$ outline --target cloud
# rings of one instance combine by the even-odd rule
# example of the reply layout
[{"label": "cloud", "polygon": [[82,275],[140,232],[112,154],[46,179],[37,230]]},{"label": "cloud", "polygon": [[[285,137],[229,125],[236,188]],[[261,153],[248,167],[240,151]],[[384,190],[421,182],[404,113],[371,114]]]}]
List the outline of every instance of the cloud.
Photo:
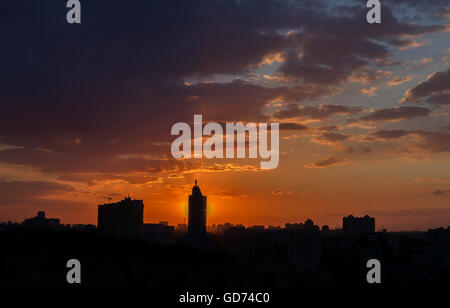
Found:
[{"label": "cloud", "polygon": [[296,134],[291,134],[293,135],[285,136],[281,139],[285,140],[288,140],[297,139],[299,136]]},{"label": "cloud", "polygon": [[320,160],[317,162],[309,164],[304,165],[304,167],[309,169],[316,168],[322,168],[334,166],[342,164],[344,161],[338,159],[332,156],[329,156],[325,158]]},{"label": "cloud", "polygon": [[412,78],[412,76],[410,75],[408,76],[400,77],[396,77],[388,82],[388,85],[391,86],[396,86],[402,84],[411,80]]},{"label": "cloud", "polygon": [[427,77],[425,81],[421,82],[412,88],[408,89],[401,100],[402,103],[415,103],[424,102],[436,105],[450,105],[450,69],[440,72],[435,72]]},{"label": "cloud", "polygon": [[272,191],[272,195],[279,196],[284,195],[288,195],[292,194],[292,191],[287,190],[283,189],[277,189]]},{"label": "cloud", "polygon": [[418,178],[414,179],[414,182],[417,183],[425,184],[436,183],[440,183],[445,182],[442,178],[438,178],[422,177],[423,178]]},{"label": "cloud", "polygon": [[399,50],[402,51],[409,50],[415,48],[421,47],[429,43],[427,40],[422,41],[418,41],[414,39],[406,39],[402,41],[404,42],[399,42]]},{"label": "cloud", "polygon": [[[266,55],[261,62],[260,65],[270,65],[274,63],[279,63],[284,61],[284,59],[283,55],[279,52],[275,53]],[[264,78],[266,76],[265,74]]]},{"label": "cloud", "polygon": [[184,176],[180,174],[171,174],[167,177],[170,179],[180,179],[184,178]]},{"label": "cloud", "polygon": [[445,190],[437,189],[439,190],[435,190],[432,194],[432,195],[437,196],[449,195],[450,194],[450,190]]},{"label": "cloud", "polygon": [[334,148],[339,151],[342,151],[348,153],[353,153],[354,149],[351,147],[347,145],[343,144],[343,142],[350,139],[350,136],[348,135],[338,133],[330,132],[324,132],[326,133],[321,133],[319,136],[311,138],[311,142],[325,145],[330,146]]},{"label": "cloud", "polygon": [[437,11],[436,16],[437,16],[444,19],[450,20],[450,8],[446,7],[447,8],[442,8]]},{"label": "cloud", "polygon": [[[76,29],[59,16],[59,7],[53,2],[31,4],[20,1],[2,4],[2,10],[12,15],[31,14],[31,18],[21,18],[23,24],[18,24],[11,18],[2,20],[3,29],[13,29],[2,33],[2,37],[11,44],[2,49],[0,64],[5,77],[0,77],[1,99],[4,104],[0,119],[0,132],[13,145],[40,147],[61,152],[77,152],[84,156],[104,150],[104,155],[135,153],[163,152],[154,144],[168,141],[168,123],[189,120],[194,112],[200,112],[213,120],[255,120],[263,118],[262,110],[268,101],[281,96],[290,101],[298,102],[336,93],[326,81],[328,77],[340,79],[351,75],[369,80],[384,75],[379,70],[371,71],[366,64],[368,58],[385,59],[390,55],[385,46],[388,37],[421,34],[438,30],[434,27],[404,23],[395,18],[387,7],[384,13],[384,24],[376,29],[366,24],[361,8],[351,8],[348,16],[340,16],[323,9],[326,4],[308,0],[307,6],[275,1],[242,1],[238,6],[235,2],[199,1],[194,4],[183,1],[168,0],[163,3],[143,2],[138,5],[124,7],[121,1],[98,1],[85,5],[83,12],[86,19]],[[302,54],[303,65],[316,72],[322,67],[326,74],[310,75],[305,77],[316,81],[287,87],[268,88],[248,85],[242,82],[195,84],[186,87],[185,80],[193,76],[208,77],[218,74],[235,74],[248,73],[262,64],[282,64],[296,60],[289,58],[291,50],[297,50],[296,55]],[[282,32],[287,28],[300,31],[290,36]],[[334,51],[332,58],[325,49],[328,45]],[[64,143],[67,137],[82,143]],[[375,44],[369,39],[376,39],[385,43]],[[28,8],[26,12],[20,11],[23,4]],[[108,7],[108,14],[103,13],[104,7]],[[19,35],[24,27],[29,30]],[[18,118],[23,124],[15,125]],[[348,28],[357,29],[349,33]],[[26,51],[32,46],[32,52]],[[175,13],[173,7],[179,8]]]},{"label": "cloud", "polygon": [[236,199],[248,197],[248,194],[239,193],[222,190],[223,191],[215,192],[208,192],[208,195],[215,196],[217,196],[223,199]]},{"label": "cloud", "polygon": [[333,124],[334,125],[325,126],[317,128],[321,131],[329,131],[342,129],[338,126]]},{"label": "cloud", "polygon": [[418,131],[396,130],[382,130],[371,133],[371,137],[372,136],[378,139],[385,140],[393,140],[401,138],[405,136],[410,136],[415,137],[411,144],[407,147],[407,151],[418,151],[426,153],[439,153],[450,152],[450,133],[445,132],[427,131]]},{"label": "cloud", "polygon": [[[286,107],[273,113],[276,119],[286,119],[295,117],[322,120],[337,116],[357,115],[365,111],[362,107],[331,104],[300,106],[342,92],[341,82],[350,81],[365,84],[390,76],[384,67],[396,64],[391,59],[393,47],[403,46],[415,37],[441,30],[443,26],[414,24],[395,16],[389,4],[383,5],[383,23],[375,27],[366,23],[364,4],[349,7],[344,15],[334,10],[336,4],[329,1],[295,1],[261,0],[227,1],[201,0],[194,3],[182,0],[142,1],[135,5],[125,5],[119,0],[96,0],[83,4],[83,22],[75,27],[68,24],[61,13],[61,7],[56,1],[33,2],[19,0],[0,2],[0,11],[8,18],[0,18],[0,36],[5,43],[1,50],[0,99],[2,106],[0,117],[0,142],[9,146],[0,150],[0,162],[24,167],[51,174],[70,182],[84,182],[91,185],[104,180],[117,180],[138,184],[159,181],[162,172],[168,175],[193,172],[260,171],[253,166],[232,164],[192,164],[170,158],[170,127],[177,122],[191,122],[194,114],[202,114],[205,121],[268,121],[266,106],[280,97]],[[263,66],[271,66],[266,74],[293,82],[266,84],[233,79],[237,76],[253,76]],[[280,128],[286,131],[302,131],[308,129],[301,123],[281,123]],[[318,162],[315,166],[333,165],[333,157]],[[323,135],[327,139],[340,138],[335,135]],[[212,80],[205,84],[194,80]],[[445,99],[436,95],[434,99]]]},{"label": "cloud", "polygon": [[430,64],[434,61],[433,58],[424,58],[419,61],[415,60],[413,62],[414,65],[406,69],[407,71],[417,69],[422,68],[429,65]]},{"label": "cloud", "polygon": [[335,142],[344,141],[348,139],[350,137],[347,135],[336,133],[329,132],[321,134],[319,138],[330,142]]},{"label": "cloud", "polygon": [[445,93],[438,93],[431,96],[425,101],[428,103],[438,105],[450,105],[450,91],[446,91]]},{"label": "cloud", "polygon": [[34,202],[42,198],[47,198],[52,195],[70,192],[74,192],[75,190],[74,186],[48,181],[6,181],[0,178],[0,194],[2,197],[0,200],[0,205],[7,204],[9,205],[14,204],[25,204]]},{"label": "cloud", "polygon": [[[332,85],[341,83],[347,80],[359,80],[358,72],[367,72],[371,58],[387,62],[390,53],[385,45],[378,43],[383,40],[387,45],[401,46],[410,41],[412,36],[431,31],[443,30],[442,26],[424,28],[413,23],[405,24],[396,19],[388,5],[382,5],[383,22],[378,28],[370,27],[365,21],[364,11],[359,6],[351,7],[346,7],[346,15],[322,20],[321,24],[310,25],[306,23],[303,28],[306,30],[289,36],[298,46],[299,51],[290,50],[285,53],[285,60],[279,68],[278,72],[288,77],[297,79],[307,83],[312,83]],[[305,17],[305,21],[318,17],[312,14]],[[329,50],[334,50],[330,55]],[[403,38],[408,35],[408,39]]]},{"label": "cloud", "polygon": [[75,153],[61,153],[49,151],[23,148],[25,149],[15,149],[0,151],[0,162],[12,164],[31,166],[47,173],[87,173],[100,172],[113,174],[118,173],[135,172],[144,171],[150,173],[154,173],[158,172],[184,168],[183,162],[172,159],[162,160],[164,159],[149,159],[141,157],[135,157],[121,158],[101,155],[95,156],[87,156],[83,155],[79,156]]},{"label": "cloud", "polygon": [[414,118],[428,116],[432,112],[428,108],[415,106],[403,106],[399,107],[395,107],[375,110],[370,112],[370,114],[359,118],[360,121],[395,121],[412,119]]},{"label": "cloud", "polygon": [[57,180],[72,182],[83,182],[91,186],[103,181],[107,181],[116,180],[123,181],[133,185],[140,184],[147,184],[155,182],[161,182],[161,178],[140,173],[122,174],[89,173],[87,174],[75,174],[59,176]]},{"label": "cloud", "polygon": [[403,130],[380,130],[370,134],[376,138],[388,140],[397,139],[399,138],[407,135],[411,133],[410,132]]},{"label": "cloud", "polygon": [[356,72],[349,77],[348,81],[351,82],[364,84],[366,85],[372,83],[377,80],[390,76],[392,74],[388,71],[383,70],[371,71],[370,70],[364,71],[365,70]]},{"label": "cloud", "polygon": [[222,164],[218,163],[210,164],[200,163],[196,163],[191,166],[187,168],[183,173],[199,173],[203,172],[207,173],[218,172],[256,172],[254,171],[263,172],[268,171],[268,169],[261,169],[252,165],[240,165],[232,163],[226,163]]},{"label": "cloud", "polygon": [[395,11],[405,11],[410,10],[414,13],[414,17],[412,17],[414,21],[420,20],[420,18],[423,18],[431,20],[436,20],[436,17],[443,19],[448,19],[448,0],[435,0],[426,2],[419,0],[390,0],[388,5],[391,5]]},{"label": "cloud", "polygon": [[323,119],[328,118],[335,115],[351,115],[363,112],[364,110],[359,106],[330,105],[330,104],[311,106],[300,106],[296,104],[291,104],[285,109],[275,112],[274,117],[280,119],[287,118],[302,117],[314,119]]},{"label": "cloud", "polygon": [[277,81],[288,82],[290,81],[289,78],[277,76],[273,76],[265,74],[263,77],[265,79],[271,81]]},{"label": "cloud", "polygon": [[367,144],[363,144],[360,149],[360,150],[363,154],[367,154],[372,152],[372,148],[368,145]]},{"label": "cloud", "polygon": [[378,89],[377,87],[373,86],[372,87],[365,89],[364,88],[360,90],[360,92],[370,97],[375,95],[375,93]]},{"label": "cloud", "polygon": [[416,131],[411,133],[419,137],[419,141],[416,146],[419,149],[425,152],[434,153],[450,152],[450,133],[438,132],[420,131]]},{"label": "cloud", "polygon": [[301,124],[297,123],[279,123],[279,128],[280,130],[291,131],[303,131],[308,129],[307,127]]}]

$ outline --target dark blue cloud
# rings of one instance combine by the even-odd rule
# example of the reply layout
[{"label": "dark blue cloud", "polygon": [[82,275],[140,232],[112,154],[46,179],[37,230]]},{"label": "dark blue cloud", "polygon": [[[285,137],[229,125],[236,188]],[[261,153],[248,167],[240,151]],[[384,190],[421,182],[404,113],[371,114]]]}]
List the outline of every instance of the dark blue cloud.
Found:
[{"label": "dark blue cloud", "polygon": [[[333,87],[376,60],[388,61],[392,47],[402,43],[404,34],[415,35],[436,31],[440,27],[406,23],[396,18],[388,5],[383,5],[383,24],[373,28],[365,22],[365,10],[363,5],[348,7],[345,14],[327,8],[330,2],[320,1],[243,0],[239,1],[186,0],[146,1],[100,0],[82,1],[82,24],[66,23],[66,1],[30,1],[18,0],[0,2],[0,103],[0,130],[1,142],[24,147],[14,152],[1,153],[5,161],[26,164],[37,149],[44,158],[34,163],[54,172],[59,168],[66,170],[62,157],[52,166],[52,156],[65,157],[76,166],[85,164],[95,171],[95,164],[85,160],[108,160],[111,156],[121,154],[159,152],[168,149],[159,144],[169,139],[170,126],[177,121],[190,121],[193,113],[201,113],[211,121],[264,119],[262,111],[267,102],[281,96],[296,103],[333,93]],[[296,86],[267,88],[238,81],[225,84],[199,84],[186,87],[183,82],[186,77],[245,73],[256,67],[265,56],[276,52],[284,55],[286,60],[277,72],[294,79]],[[303,112],[294,105],[292,112]]]}]

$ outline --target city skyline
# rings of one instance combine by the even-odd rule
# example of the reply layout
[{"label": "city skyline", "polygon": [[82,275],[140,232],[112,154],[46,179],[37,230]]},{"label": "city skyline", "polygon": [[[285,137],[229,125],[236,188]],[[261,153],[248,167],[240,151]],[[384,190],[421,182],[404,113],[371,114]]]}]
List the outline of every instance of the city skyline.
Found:
[{"label": "city skyline", "polygon": [[[208,225],[203,214],[206,197],[202,195],[196,182],[193,188],[194,194],[191,209],[193,213],[187,224],[185,222],[176,226],[170,226],[168,221],[159,221],[159,223],[149,223],[143,221],[144,205],[142,200],[133,199],[129,196],[118,202],[108,203],[98,205],[98,221],[97,226],[90,224],[62,224],[59,218],[47,218],[44,211],[38,211],[35,217],[27,218],[20,224],[26,227],[37,228],[44,228],[50,230],[56,230],[60,228],[74,227],[79,230],[92,230],[97,228],[102,234],[119,238],[128,238],[139,237],[135,234],[145,230],[145,226],[160,226],[172,228],[171,231],[176,231],[188,235],[188,238],[196,238],[201,239],[205,237],[207,233],[214,233],[228,231],[234,228],[241,231],[246,229],[253,231],[262,231],[260,230],[272,231],[302,229],[307,229],[325,232],[336,231],[343,234],[351,236],[365,234],[372,234],[376,232],[387,232],[386,228],[376,231],[375,218],[367,215],[363,217],[358,217],[351,214],[346,217],[342,217],[342,226],[337,226],[334,230],[327,225],[318,226],[309,218],[304,222],[286,223],[282,226],[262,225],[245,226],[242,224],[232,224],[228,222],[221,224],[212,224]],[[2,225],[16,225],[20,223],[10,221],[6,222],[0,221]]]},{"label": "city skyline", "polygon": [[[314,222],[308,217],[303,224],[300,220],[293,222],[286,222],[281,225],[247,225],[236,223],[225,222],[221,224],[208,224],[206,219],[207,205],[207,196],[202,194],[197,179],[192,189],[192,193],[189,197],[188,224],[186,224],[186,217],[182,224],[174,224],[175,230],[181,231],[195,236],[203,236],[207,233],[219,232],[219,228],[232,227],[254,229],[274,230],[287,229],[293,226],[315,226]],[[124,226],[134,232],[136,227],[141,227],[147,225],[155,225],[169,226],[169,222],[159,220],[159,223],[151,223],[144,221],[144,205],[143,200],[133,199],[128,195],[118,202],[98,204],[97,227],[101,232],[111,235],[114,234],[117,227]],[[366,214],[360,217],[350,214],[347,216],[342,217],[342,225],[336,224],[335,228],[326,224],[321,226],[317,225],[322,231],[338,231],[347,234],[368,234],[376,232],[384,232],[389,231],[381,225],[376,228],[375,219]],[[34,224],[37,226],[56,227],[73,225],[78,227],[83,226],[94,226],[91,224],[61,224],[59,218],[53,218],[49,219],[45,217],[45,211],[39,210],[36,217],[26,218],[21,224],[31,226]],[[421,231],[419,230],[401,230],[404,231]],[[8,221],[8,224],[18,222]],[[110,202],[113,198],[107,198]],[[445,228],[445,226],[441,226],[438,228]],[[0,221],[1,224],[6,222]]]},{"label": "city skyline", "polygon": [[[42,210],[68,224],[97,223],[97,206],[110,198],[117,201],[128,194],[145,204],[144,222],[169,221],[173,226],[187,220],[188,197],[195,179],[199,180],[203,194],[208,196],[207,224],[279,225],[312,219],[318,224],[334,228],[346,215],[377,217],[377,225],[392,231],[429,229],[448,225],[450,218],[450,64],[450,9],[447,1],[390,0],[382,2],[382,24],[367,24],[365,0],[282,1],[278,0],[196,1],[173,0],[124,5],[122,1],[92,1],[83,3],[83,23],[67,24],[64,7],[53,0],[35,4],[20,0],[0,3],[0,10],[7,18],[1,18],[0,38],[6,42],[0,52],[0,221],[20,221]],[[200,115],[209,123],[280,123],[279,166],[272,170],[260,169],[260,159],[174,159],[171,154],[171,126],[179,122],[192,124],[195,115]]]}]

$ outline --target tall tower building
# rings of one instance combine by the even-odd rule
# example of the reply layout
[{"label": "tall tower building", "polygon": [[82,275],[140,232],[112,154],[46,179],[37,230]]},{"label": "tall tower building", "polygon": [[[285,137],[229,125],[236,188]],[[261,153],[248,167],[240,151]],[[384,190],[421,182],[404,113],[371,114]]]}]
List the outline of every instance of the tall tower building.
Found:
[{"label": "tall tower building", "polygon": [[189,196],[189,201],[188,224],[188,234],[206,234],[206,211],[207,197],[202,195],[200,188],[197,184],[197,180],[195,180],[195,184],[192,189],[192,195]]}]

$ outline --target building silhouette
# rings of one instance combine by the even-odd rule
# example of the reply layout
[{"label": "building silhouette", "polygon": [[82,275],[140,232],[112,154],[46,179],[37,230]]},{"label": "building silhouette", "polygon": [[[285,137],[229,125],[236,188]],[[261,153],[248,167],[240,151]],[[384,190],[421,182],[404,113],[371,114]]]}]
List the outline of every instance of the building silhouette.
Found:
[{"label": "building silhouette", "polygon": [[345,235],[350,235],[352,236],[361,234],[366,233],[374,233],[375,231],[375,218],[367,216],[366,214],[364,217],[355,217],[352,215],[350,215],[346,217],[343,217],[343,231]]},{"label": "building silhouette", "polygon": [[[321,269],[321,234],[319,226],[315,225],[312,220],[308,219],[304,223],[286,224],[286,228],[266,228],[263,226],[253,226],[245,227],[241,225],[230,225],[226,228],[222,228],[217,232],[222,232],[220,238],[220,245],[217,245],[218,249],[231,254],[243,255],[252,259],[255,263],[258,262],[262,266],[272,267],[281,260],[283,260],[301,270],[310,270],[315,271]],[[286,264],[282,262],[277,264]]]},{"label": "building silhouette", "polygon": [[26,219],[23,221],[23,225],[31,227],[59,227],[60,225],[60,219],[54,218],[46,218],[45,216],[45,212],[43,211],[38,211],[37,216],[32,218]]},{"label": "building silhouette", "polygon": [[125,199],[115,203],[103,204],[98,206],[98,229],[104,233],[111,234],[117,237],[135,237],[135,234],[139,232],[140,228],[143,224],[143,213],[144,207],[143,200],[137,200],[126,197]]},{"label": "building silhouette", "polygon": [[206,217],[207,197],[202,195],[200,188],[197,184],[197,180],[195,180],[195,184],[192,189],[192,195],[189,196],[188,223],[188,233],[191,234],[202,235],[206,233]]},{"label": "building silhouette", "polygon": [[176,228],[176,232],[177,232],[181,234],[183,234],[187,233],[187,224],[185,223],[181,224],[177,224]]},{"label": "building silhouette", "polygon": [[131,199],[130,197],[126,197],[125,199],[115,203],[103,204],[98,206],[98,229],[105,234],[116,238],[135,239],[141,239],[150,242],[164,243],[165,244],[173,241],[174,233],[174,226],[169,226],[167,221],[162,221],[156,224],[154,223],[144,223],[143,220],[144,205],[142,200]]},{"label": "building silhouette", "polygon": [[175,229],[174,226],[169,226],[167,222],[162,221],[158,223],[146,223],[141,226],[141,232],[138,237],[146,241],[151,242],[163,244],[168,244],[173,242]]}]

